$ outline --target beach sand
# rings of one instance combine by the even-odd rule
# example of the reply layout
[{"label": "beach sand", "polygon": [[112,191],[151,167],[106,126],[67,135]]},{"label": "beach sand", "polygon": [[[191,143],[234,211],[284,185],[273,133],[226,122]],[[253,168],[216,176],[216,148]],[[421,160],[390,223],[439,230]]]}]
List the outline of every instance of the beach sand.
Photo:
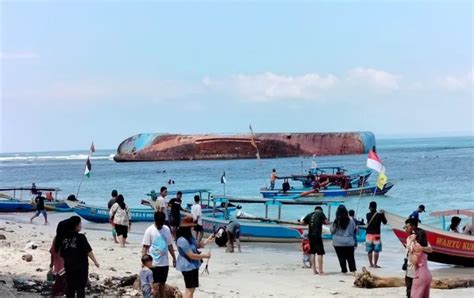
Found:
[{"label": "beach sand", "polygon": [[[288,244],[242,243],[242,253],[225,253],[224,249],[212,244],[209,266],[210,275],[200,275],[200,287],[195,293],[195,297],[309,297],[313,296],[324,297],[367,297],[371,296],[386,297],[405,297],[405,288],[360,289],[353,286],[354,276],[341,274],[337,259],[329,241],[325,245],[327,253],[324,259],[324,266],[327,276],[316,276],[311,273],[311,269],[302,269],[302,257],[298,244]],[[6,235],[6,240],[0,240],[0,280],[7,280],[7,286],[0,282],[0,296],[19,296],[8,284],[12,277],[19,276],[28,278],[45,279],[50,259],[49,251],[57,222],[72,215],[71,213],[55,214],[50,212],[50,225],[44,226],[42,217],[36,219],[34,224],[28,223],[32,213],[0,214],[0,234]],[[130,244],[125,248],[121,248],[112,241],[108,225],[96,225],[83,221],[83,231],[86,235],[100,264],[100,269],[90,265],[90,272],[99,274],[101,280],[111,276],[126,276],[137,273],[140,269],[141,239],[144,228],[150,224],[140,223],[133,226],[129,240]],[[371,269],[372,273],[380,276],[403,277],[405,273],[400,269],[404,255],[402,246],[393,241],[392,246],[384,247],[380,261],[381,269]],[[429,262],[434,278],[462,277],[474,277],[474,269],[448,266]],[[432,297],[474,297],[474,288],[449,290],[431,290]],[[170,267],[168,283],[177,286],[183,292],[184,282],[181,273]],[[356,253],[357,270],[367,265],[367,259],[363,244],[359,246]],[[33,261],[29,263],[22,261],[21,256],[29,252],[33,257]],[[39,247],[34,250],[24,248],[31,240]],[[202,250],[207,251],[209,247]]]}]

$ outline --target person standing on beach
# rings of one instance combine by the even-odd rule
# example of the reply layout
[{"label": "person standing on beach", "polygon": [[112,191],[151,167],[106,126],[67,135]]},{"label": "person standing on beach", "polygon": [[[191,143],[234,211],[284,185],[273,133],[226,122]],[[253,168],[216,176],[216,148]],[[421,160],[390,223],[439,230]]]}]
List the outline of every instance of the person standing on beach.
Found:
[{"label": "person standing on beach", "polygon": [[49,267],[51,271],[54,278],[54,283],[52,287],[52,291],[51,296],[54,297],[62,296],[66,294],[66,287],[67,285],[63,258],[60,255],[60,249],[63,241],[67,234],[68,230],[68,221],[67,219],[58,223],[55,236],[53,239],[51,247],[49,251],[51,256],[51,259]]},{"label": "person standing on beach", "polygon": [[276,169],[272,169],[270,184],[270,189],[273,190],[274,190],[276,180],[278,179]]},{"label": "person standing on beach", "polygon": [[142,263],[142,269],[139,274],[140,281],[142,292],[144,298],[152,298],[153,296],[153,273],[151,269],[153,260],[151,256],[147,254],[143,255],[141,259]]},{"label": "person standing on beach", "polygon": [[63,240],[61,245],[60,254],[64,261],[64,268],[65,268],[67,284],[66,297],[76,297],[76,292],[78,297],[85,297],[85,289],[88,279],[89,268],[88,257],[92,260],[97,268],[100,266],[85,235],[80,233],[81,229],[81,218],[78,216],[73,216],[68,219],[68,230],[67,234]]},{"label": "person standing on beach", "polygon": [[[310,242],[310,255],[311,253],[310,261],[314,274],[318,274],[324,275],[323,268],[323,257],[325,253],[322,237],[322,226],[329,223],[321,207],[317,205],[314,212],[307,215],[303,220],[303,224],[308,226],[308,238]],[[316,268],[316,260],[315,255],[319,256],[318,257],[318,271]]]},{"label": "person standing on beach", "polygon": [[178,258],[176,268],[178,271],[182,272],[184,279],[186,290],[184,294],[184,298],[192,298],[195,290],[199,285],[199,269],[203,259],[209,259],[211,256],[210,252],[208,253],[200,253],[197,248],[202,248],[214,239],[212,235],[207,239],[198,242],[193,236],[191,229],[195,225],[194,219],[191,215],[187,215],[183,220],[177,232],[177,238]]},{"label": "person standing on beach", "polygon": [[173,239],[169,227],[164,224],[166,216],[163,212],[154,212],[154,224],[149,226],[145,231],[142,243],[143,246],[142,251],[142,256],[149,255],[153,258],[151,269],[153,273],[153,290],[155,297],[165,297],[165,285],[167,280],[169,269],[169,262],[168,253],[171,254],[173,261],[173,267],[176,267],[176,259],[173,247]]},{"label": "person standing on beach", "polygon": [[117,195],[116,201],[109,211],[109,215],[111,220],[114,224],[115,228],[121,247],[125,247],[127,236],[128,238],[128,232],[131,226],[130,213],[127,205],[125,204],[123,195]]},{"label": "person standing on beach", "polygon": [[[109,200],[107,205],[109,210],[110,212],[110,210],[115,203],[118,195],[118,191],[114,189],[111,193],[111,199]],[[113,239],[115,243],[119,243],[117,239],[117,234],[115,229],[115,225],[112,218],[111,217],[109,221],[112,227],[112,233]]]},{"label": "person standing on beach", "polygon": [[427,255],[424,251],[424,247],[428,246],[428,243],[425,231],[421,229],[416,229],[413,236],[414,236],[413,244],[410,249],[409,254],[410,262],[415,266],[415,271],[411,290],[411,294],[410,294],[412,298],[425,298],[429,297],[431,281],[432,281],[432,276],[430,271],[428,267],[428,262]]},{"label": "person standing on beach", "polygon": [[165,220],[164,224],[168,226],[170,226],[169,220],[168,207],[168,202],[166,198],[167,194],[168,194],[167,187],[163,186],[162,186],[160,190],[160,195],[157,199],[153,206],[155,210],[155,212],[163,212],[165,215]]},{"label": "person standing on beach", "polygon": [[176,194],[176,198],[171,199],[169,203],[171,211],[170,214],[170,224],[172,232],[173,238],[174,240],[176,237],[176,231],[179,226],[181,220],[181,216],[180,212],[186,210],[181,207],[182,201],[182,193],[183,192],[179,191]]},{"label": "person standing on beach", "polygon": [[384,210],[381,209],[379,214],[377,211],[377,202],[373,201],[369,203],[369,208],[370,212],[366,214],[367,223],[366,236],[366,251],[368,254],[369,263],[371,268],[381,268],[378,264],[379,254],[382,250],[381,233],[381,224],[387,224],[387,220],[385,217]]},{"label": "person standing on beach", "polygon": [[196,233],[196,238],[199,243],[202,240],[203,234],[202,211],[202,208],[200,202],[200,196],[195,194],[194,199],[194,203],[192,207],[191,208],[191,212],[193,219],[196,224],[194,228],[194,230]]},{"label": "person standing on beach", "polygon": [[413,218],[419,222],[420,224],[421,222],[421,220],[419,218],[419,214],[423,212],[425,212],[425,207],[422,203],[422,205],[418,205],[420,206],[416,209],[418,210],[413,211],[412,214],[410,214],[409,218]]},{"label": "person standing on beach", "polygon": [[43,224],[47,225],[48,223],[47,218],[47,214],[45,208],[45,204],[44,202],[45,198],[43,197],[41,192],[39,192],[37,193],[36,202],[36,212],[34,216],[30,219],[30,223],[32,223],[34,218],[38,217],[41,213],[42,214],[45,220],[45,223]]},{"label": "person standing on beach", "polygon": [[333,245],[335,249],[340,265],[342,273],[347,273],[347,263],[349,266],[349,271],[355,275],[356,269],[356,265],[354,256],[355,236],[356,227],[355,223],[353,219],[349,217],[348,211],[344,205],[340,205],[336,212],[336,218],[331,226],[330,230],[333,237]]},{"label": "person standing on beach", "polygon": [[[413,279],[415,275],[415,265],[411,262],[410,253],[413,249],[415,241],[415,232],[418,228],[418,221],[414,218],[408,218],[405,222],[405,226],[404,228],[407,234],[409,234],[406,240],[406,256],[405,261],[406,267],[404,264],[403,268],[406,272],[405,277],[406,290],[407,298],[411,298],[411,290],[413,282]],[[431,253],[432,249],[428,242],[426,246],[422,248],[425,253]]]}]

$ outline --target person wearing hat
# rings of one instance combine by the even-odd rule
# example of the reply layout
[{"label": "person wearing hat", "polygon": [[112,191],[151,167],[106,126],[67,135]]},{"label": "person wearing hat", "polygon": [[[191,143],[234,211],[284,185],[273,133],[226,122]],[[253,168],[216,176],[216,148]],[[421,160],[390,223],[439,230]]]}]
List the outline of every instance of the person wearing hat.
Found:
[{"label": "person wearing hat", "polygon": [[409,218],[413,218],[414,219],[419,223],[421,223],[421,220],[419,218],[419,213],[425,212],[425,207],[422,203],[417,209],[418,210],[413,211],[411,215],[410,214]]},{"label": "person wearing hat", "polygon": [[173,240],[170,229],[165,224],[166,215],[162,212],[154,212],[154,223],[147,228],[144,235],[142,243],[143,246],[142,251],[142,256],[149,254],[152,258],[152,265],[151,269],[153,273],[153,292],[158,294],[157,297],[165,297],[165,285],[167,280],[169,269],[169,262],[168,253],[172,256],[174,268],[177,262],[176,259],[173,246]]},{"label": "person wearing hat", "polygon": [[211,256],[210,252],[208,253],[201,253],[197,250],[204,247],[213,240],[213,235],[206,239],[199,242],[196,239],[193,235],[192,230],[195,225],[192,215],[186,215],[183,219],[177,231],[177,238],[176,242],[177,244],[178,256],[176,265],[176,269],[181,272],[184,278],[185,286],[186,288],[184,297],[189,298],[193,297],[194,292],[197,287],[199,287],[199,269],[203,259],[209,259]]}]

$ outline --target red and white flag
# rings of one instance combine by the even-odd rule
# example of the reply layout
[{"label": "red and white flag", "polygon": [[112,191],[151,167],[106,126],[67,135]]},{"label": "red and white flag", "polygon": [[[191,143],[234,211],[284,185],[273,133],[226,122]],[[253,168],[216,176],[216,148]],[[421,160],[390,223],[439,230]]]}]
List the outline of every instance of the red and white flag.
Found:
[{"label": "red and white flag", "polygon": [[375,147],[369,151],[367,162],[367,167],[374,170],[379,173],[383,173],[385,172],[385,168],[382,163],[375,151]]}]

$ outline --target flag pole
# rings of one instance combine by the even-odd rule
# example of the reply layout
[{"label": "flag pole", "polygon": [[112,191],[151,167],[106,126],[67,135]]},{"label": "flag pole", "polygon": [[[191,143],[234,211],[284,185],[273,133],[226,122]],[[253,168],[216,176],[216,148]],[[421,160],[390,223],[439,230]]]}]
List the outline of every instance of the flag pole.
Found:
[{"label": "flag pole", "polygon": [[[84,167],[87,167],[87,160],[91,160],[90,159],[92,155],[93,151],[95,151],[94,143],[92,142],[91,146],[89,150],[88,157],[86,160],[86,166]],[[81,178],[77,191],[76,195],[76,199],[78,199],[80,190],[85,175],[86,174],[82,173]]]}]

